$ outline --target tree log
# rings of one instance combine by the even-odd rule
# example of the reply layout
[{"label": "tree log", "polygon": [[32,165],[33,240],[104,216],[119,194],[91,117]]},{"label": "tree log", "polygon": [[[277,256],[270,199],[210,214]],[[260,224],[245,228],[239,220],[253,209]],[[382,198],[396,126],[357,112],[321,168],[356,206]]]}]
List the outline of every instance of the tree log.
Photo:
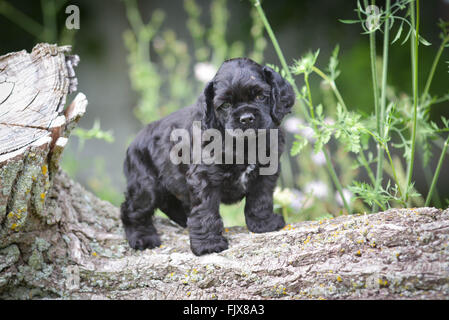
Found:
[{"label": "tree log", "polygon": [[[432,208],[396,209],[374,214],[359,214],[318,221],[310,221],[289,225],[281,231],[262,234],[249,233],[245,227],[226,228],[225,235],[229,240],[229,250],[199,257],[190,252],[188,232],[166,219],[155,217],[155,224],[160,233],[163,244],[154,250],[134,251],[128,247],[119,218],[119,209],[101,200],[70,179],[58,167],[58,160],[65,145],[70,130],[85,110],[87,100],[80,94],[65,112],[61,106],[74,78],[71,67],[73,59],[63,56],[67,49],[48,45],[38,45],[29,56],[24,52],[0,57],[1,83],[13,83],[14,89],[7,94],[1,88],[0,115],[7,115],[13,105],[8,101],[16,101],[17,105],[14,109],[16,113],[47,109],[32,116],[39,125],[26,123],[26,114],[8,118],[2,116],[0,177],[1,181],[0,204],[0,299],[22,299],[45,298],[68,299],[414,299],[447,299],[449,295],[449,209],[444,211]],[[17,84],[23,80],[18,72],[15,77],[5,76],[12,66],[40,64],[39,60],[53,68],[35,67],[37,75],[26,74],[40,90],[27,90],[38,96],[43,92],[49,96],[48,103],[36,97],[40,107],[26,99],[20,108],[20,100],[13,100]],[[11,130],[18,130],[17,148],[8,139]],[[23,63],[9,63],[9,59],[17,60],[19,56],[25,57]],[[30,137],[17,128],[32,132]],[[45,87],[41,81],[54,84]],[[48,88],[66,88],[58,90]]]},{"label": "tree log", "polygon": [[46,202],[46,213],[54,218],[43,231],[26,234],[27,243],[16,237],[8,247],[0,250],[0,299],[18,298],[109,299],[448,299],[449,292],[449,209],[442,211],[434,208],[394,209],[376,214],[343,216],[337,218],[293,224],[278,232],[255,234],[248,232],[245,227],[226,228],[225,236],[229,239],[230,248],[224,252],[198,257],[192,254],[189,247],[188,232],[167,219],[156,217],[155,224],[161,235],[163,245],[153,250],[137,251],[128,248],[119,219],[119,209],[100,200],[67,177],[63,172],[57,172]]}]

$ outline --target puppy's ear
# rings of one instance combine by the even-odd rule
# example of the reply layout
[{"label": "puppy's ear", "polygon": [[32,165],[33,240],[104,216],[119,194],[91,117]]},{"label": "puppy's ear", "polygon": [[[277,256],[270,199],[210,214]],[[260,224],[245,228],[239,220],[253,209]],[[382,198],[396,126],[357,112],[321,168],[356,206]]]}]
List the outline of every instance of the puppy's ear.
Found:
[{"label": "puppy's ear", "polygon": [[290,113],[293,106],[295,102],[295,95],[292,86],[278,73],[271,68],[266,65],[263,69],[264,75],[267,82],[271,87],[271,104],[272,102],[271,116],[274,122],[279,126],[282,120],[286,114]]},{"label": "puppy's ear", "polygon": [[205,128],[212,128],[216,127],[214,125],[216,121],[216,119],[213,102],[214,94],[214,86],[213,81],[210,81],[206,86],[206,87],[203,94],[204,94],[204,107],[203,122],[203,126],[205,126]]}]

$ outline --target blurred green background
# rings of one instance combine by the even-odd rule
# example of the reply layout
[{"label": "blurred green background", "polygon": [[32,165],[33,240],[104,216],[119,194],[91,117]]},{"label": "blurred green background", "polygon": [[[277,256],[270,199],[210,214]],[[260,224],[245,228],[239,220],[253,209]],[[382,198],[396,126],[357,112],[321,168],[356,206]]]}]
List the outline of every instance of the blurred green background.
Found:
[{"label": "blurred green background", "polygon": [[[252,9],[250,1],[202,0],[142,1],[100,0],[53,1],[0,0],[0,55],[24,49],[30,51],[35,44],[42,41],[73,45],[73,52],[80,56],[81,62],[76,70],[79,83],[78,91],[85,93],[89,101],[88,112],[80,122],[80,130],[71,139],[63,159],[63,168],[74,178],[100,197],[118,206],[122,200],[125,184],[122,167],[127,146],[145,124],[194,101],[204,86],[203,76],[218,67],[224,59],[237,56],[250,56],[259,63],[280,64],[260,22]],[[326,65],[334,46],[340,44],[340,75],[337,84],[349,108],[369,113],[373,112],[368,36],[362,34],[360,25],[344,25],[337,19],[355,19],[356,1],[312,1],[279,0],[261,2],[289,63],[311,50],[321,49],[317,64]],[[290,222],[334,216],[342,213],[338,199],[329,181],[321,173],[322,159],[312,154],[291,158],[287,150],[282,162],[284,173],[280,181],[280,187],[288,189],[276,193],[277,210],[284,211]],[[433,46],[420,46],[419,65],[422,70],[429,70],[439,44],[437,23],[438,19],[449,20],[449,1],[445,0],[423,1],[421,11],[421,32]],[[391,46],[388,82],[397,94],[411,93],[410,48],[399,44]],[[351,159],[337,149],[333,153],[333,159],[337,163],[341,182],[348,183],[361,173],[351,169]],[[443,95],[448,92],[448,67],[443,63],[437,69],[432,87],[432,94]],[[222,208],[225,225],[244,224],[243,203]],[[63,26],[68,15],[64,11],[70,3],[80,8],[80,30],[68,30]],[[441,199],[449,198],[449,165],[444,165],[437,185]],[[325,102],[326,92],[317,77],[312,77],[311,84],[315,103]],[[418,165],[415,176],[417,190],[426,195],[429,183]],[[437,121],[441,115],[449,116],[449,102],[433,106],[431,117]],[[424,85],[428,71],[420,73],[420,86]],[[289,210],[282,207],[283,195],[289,199]],[[429,166],[434,168],[438,159],[434,155]],[[449,60],[447,49],[440,60]],[[363,204],[354,204],[355,209],[364,210]],[[290,134],[287,148],[290,149],[292,139]],[[375,1],[379,7],[383,7],[383,1]]]}]

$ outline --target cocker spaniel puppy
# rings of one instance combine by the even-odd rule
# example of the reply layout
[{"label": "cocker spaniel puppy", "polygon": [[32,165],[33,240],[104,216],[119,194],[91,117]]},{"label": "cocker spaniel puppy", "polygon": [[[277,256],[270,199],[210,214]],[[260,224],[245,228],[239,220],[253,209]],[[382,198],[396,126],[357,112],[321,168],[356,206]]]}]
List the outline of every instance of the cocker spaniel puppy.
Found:
[{"label": "cocker spaniel puppy", "polygon": [[250,231],[260,233],[278,230],[285,226],[283,216],[273,213],[273,193],[280,171],[278,164],[284,145],[284,138],[279,126],[284,116],[289,113],[295,101],[295,95],[290,84],[271,68],[257,63],[247,58],[236,58],[225,61],[194,104],[147,125],[138,135],[128,148],[124,168],[127,184],[124,202],[121,206],[121,219],[131,248],[142,250],[159,246],[161,242],[152,221],[154,210],[158,208],[178,224],[189,229],[191,251],[196,255],[222,251],[228,248],[228,241],[223,235],[223,224],[219,211],[220,203],[231,204],[246,198],[244,213],[247,226]]}]

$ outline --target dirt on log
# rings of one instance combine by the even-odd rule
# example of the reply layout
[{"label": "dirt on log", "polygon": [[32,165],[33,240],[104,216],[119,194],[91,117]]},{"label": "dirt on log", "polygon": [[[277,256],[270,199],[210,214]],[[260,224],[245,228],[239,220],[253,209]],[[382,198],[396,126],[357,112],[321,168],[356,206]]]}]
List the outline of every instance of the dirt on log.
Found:
[{"label": "dirt on log", "polygon": [[[155,223],[164,244],[154,250],[136,251],[128,247],[119,219],[119,209],[106,202],[100,200],[59,170],[58,161],[70,131],[85,111],[87,103],[86,97],[80,93],[71,105],[64,110],[65,97],[76,85],[73,67],[78,59],[65,55],[69,49],[41,43],[30,53],[13,53],[0,58],[0,299],[287,299],[447,299],[449,295],[449,209],[444,211],[434,208],[394,209],[376,214],[343,216],[337,218],[293,224],[276,233],[252,234],[244,227],[226,228],[225,235],[229,240],[229,249],[222,252],[198,257],[190,252],[188,232],[166,219],[155,217]],[[40,90],[17,91],[28,78]],[[16,100],[15,96],[29,92],[34,99]],[[10,140],[11,132],[18,132],[17,147]],[[45,94],[49,100],[38,98]],[[22,129],[33,134],[22,134]]]}]

